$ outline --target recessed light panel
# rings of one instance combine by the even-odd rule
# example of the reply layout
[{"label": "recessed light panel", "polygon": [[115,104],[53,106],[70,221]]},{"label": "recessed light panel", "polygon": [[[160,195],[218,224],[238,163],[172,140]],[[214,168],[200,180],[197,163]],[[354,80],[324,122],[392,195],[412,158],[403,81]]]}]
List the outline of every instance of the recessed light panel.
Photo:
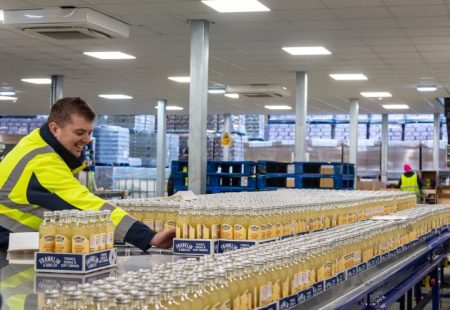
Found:
[{"label": "recessed light panel", "polygon": [[329,76],[335,80],[345,80],[343,81],[350,80],[367,80],[368,78],[363,74],[358,73],[356,74],[330,74]]},{"label": "recessed light panel", "polygon": [[15,97],[13,97],[0,95],[0,100],[3,101],[15,101],[18,99]]},{"label": "recessed light panel", "polygon": [[224,94],[226,92],[224,88],[209,88],[208,91],[208,93],[213,94]]},{"label": "recessed light panel", "polygon": [[417,86],[417,91],[422,92],[430,92],[438,90],[436,86]]},{"label": "recessed light panel", "polygon": [[21,79],[21,81],[34,84],[51,84],[51,79],[49,78],[24,78],[26,79]]},{"label": "recessed light panel", "polygon": [[112,51],[110,52],[84,52],[85,55],[104,60],[111,60],[130,59],[134,59],[137,57],[127,54],[117,51]]},{"label": "recessed light panel", "polygon": [[264,107],[269,110],[291,110],[292,108],[292,107],[285,105],[265,105]]},{"label": "recessed light panel", "polygon": [[331,54],[331,52],[325,48],[321,46],[310,46],[308,47],[282,47],[283,50],[290,54],[295,56],[300,55],[304,56],[315,55],[327,55]]},{"label": "recessed light panel", "polygon": [[128,99],[132,99],[134,97],[122,94],[100,94],[99,97],[106,99],[117,100],[123,99],[122,100]]},{"label": "recessed light panel", "polygon": [[392,95],[388,92],[361,92],[360,94],[364,97],[370,98],[374,97],[375,98],[379,98],[392,97]]},{"label": "recessed light panel", "polygon": [[243,12],[266,12],[271,10],[257,0],[209,0],[201,2],[220,13]]},{"label": "recessed light panel", "polygon": [[168,77],[168,79],[179,83],[190,83],[190,76],[171,76],[173,77]]},{"label": "recessed light panel", "polygon": [[[180,111],[185,109],[183,107],[175,106],[166,106],[166,110],[169,111]],[[156,109],[158,109],[158,106],[155,106]]]},{"label": "recessed light panel", "polygon": [[236,99],[240,98],[239,97],[239,94],[235,93],[227,93],[223,95],[227,97],[229,98]]},{"label": "recessed light panel", "polygon": [[391,110],[402,110],[409,109],[409,106],[405,104],[386,104],[382,105],[384,109]]},{"label": "recessed light panel", "polygon": [[4,11],[2,10],[0,10],[0,22],[3,22],[4,18]]}]

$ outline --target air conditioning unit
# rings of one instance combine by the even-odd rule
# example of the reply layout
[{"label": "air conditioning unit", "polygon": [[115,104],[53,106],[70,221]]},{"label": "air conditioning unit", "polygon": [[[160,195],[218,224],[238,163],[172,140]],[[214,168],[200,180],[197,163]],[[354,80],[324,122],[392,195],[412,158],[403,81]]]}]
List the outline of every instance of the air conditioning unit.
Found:
[{"label": "air conditioning unit", "polygon": [[45,9],[22,10],[8,10],[4,11],[4,25],[20,31],[32,36],[37,37],[54,40],[71,40],[88,39],[111,38],[125,38],[129,37],[130,27],[125,23],[116,19],[89,8],[43,8]]},{"label": "air conditioning unit", "polygon": [[254,98],[281,98],[285,97],[290,96],[290,92],[286,90],[286,88],[279,85],[271,84],[249,84],[245,85],[233,85],[227,86],[226,91],[228,93],[236,93],[247,97]]}]

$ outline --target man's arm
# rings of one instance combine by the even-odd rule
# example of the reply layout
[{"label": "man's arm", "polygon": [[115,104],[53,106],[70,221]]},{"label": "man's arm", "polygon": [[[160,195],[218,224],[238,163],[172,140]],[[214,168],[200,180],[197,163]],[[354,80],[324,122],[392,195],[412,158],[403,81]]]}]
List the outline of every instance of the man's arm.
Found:
[{"label": "man's arm", "polygon": [[[57,154],[52,155],[46,154],[39,159],[37,157],[33,167],[33,180],[27,190],[27,198],[31,204],[36,204],[50,210],[56,210],[76,208],[82,210],[111,210],[111,219],[116,227],[115,234],[117,239],[123,240],[139,248],[144,251],[150,247],[151,240],[155,237],[156,233],[144,224],[138,221],[129,215],[122,209],[113,205],[93,194],[74,177],[69,169]],[[159,246],[162,244],[157,239],[151,244]]]}]

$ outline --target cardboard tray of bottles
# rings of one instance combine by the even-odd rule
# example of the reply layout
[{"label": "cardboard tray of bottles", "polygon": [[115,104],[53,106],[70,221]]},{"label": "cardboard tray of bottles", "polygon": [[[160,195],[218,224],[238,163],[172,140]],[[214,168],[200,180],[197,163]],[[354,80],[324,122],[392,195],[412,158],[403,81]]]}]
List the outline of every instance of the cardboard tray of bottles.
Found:
[{"label": "cardboard tray of bottles", "polygon": [[276,241],[281,238],[276,238],[261,240],[237,240],[215,239],[181,239],[175,238],[173,241],[173,254],[196,255],[211,255],[217,253],[223,253],[239,249],[246,248],[259,244]]},{"label": "cardboard tray of bottles", "polygon": [[85,254],[65,253],[57,253],[39,252],[35,253],[35,272],[61,273],[85,274],[108,268],[115,267],[117,264],[117,249],[115,248]]}]

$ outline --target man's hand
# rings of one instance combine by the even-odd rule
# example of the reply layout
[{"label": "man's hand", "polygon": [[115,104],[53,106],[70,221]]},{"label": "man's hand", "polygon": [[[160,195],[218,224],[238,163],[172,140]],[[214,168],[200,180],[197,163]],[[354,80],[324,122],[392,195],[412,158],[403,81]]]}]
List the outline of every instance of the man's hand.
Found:
[{"label": "man's hand", "polygon": [[167,249],[171,247],[172,247],[173,241],[174,236],[175,238],[175,228],[172,228],[158,233],[151,239],[150,244],[153,246],[160,248]]}]

